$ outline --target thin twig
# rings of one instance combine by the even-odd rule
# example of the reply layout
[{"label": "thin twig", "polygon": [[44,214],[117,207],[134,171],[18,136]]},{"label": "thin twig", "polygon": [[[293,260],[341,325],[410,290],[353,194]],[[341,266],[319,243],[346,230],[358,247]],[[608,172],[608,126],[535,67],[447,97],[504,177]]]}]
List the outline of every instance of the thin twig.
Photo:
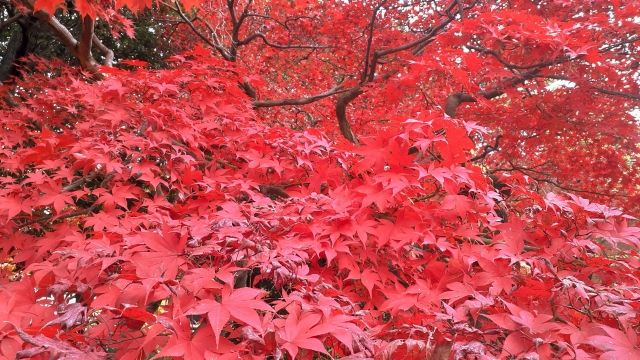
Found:
[{"label": "thin twig", "polygon": [[494,145],[489,145],[485,146],[483,152],[474,157],[469,160],[471,162],[475,162],[483,159],[489,154],[492,152],[499,150],[499,143],[502,137],[502,135],[501,134],[496,136],[495,143]]},{"label": "thin twig", "polygon": [[206,43],[213,48],[218,51],[223,58],[227,60],[232,61],[233,59],[226,49],[219,44],[213,41],[199,31],[193,23],[185,14],[181,8],[178,1],[175,1],[175,6],[169,6],[172,10],[176,11],[185,23],[190,27],[192,31]]},{"label": "thin twig", "polygon": [[628,93],[612,90],[602,88],[598,87],[593,87],[594,90],[601,93],[613,96],[617,96],[622,97],[629,99],[636,100],[640,100],[640,94],[636,94]]}]

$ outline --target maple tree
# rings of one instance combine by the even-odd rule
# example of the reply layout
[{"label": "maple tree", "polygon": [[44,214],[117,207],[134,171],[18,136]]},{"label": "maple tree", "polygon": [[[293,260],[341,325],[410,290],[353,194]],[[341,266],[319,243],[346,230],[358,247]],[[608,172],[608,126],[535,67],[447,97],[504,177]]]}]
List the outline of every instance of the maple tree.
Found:
[{"label": "maple tree", "polygon": [[[634,113],[640,100],[638,79],[639,3],[632,1],[265,1],[103,2],[3,1],[0,28],[47,29],[70,55],[65,61],[15,52],[5,56],[16,75],[3,84],[0,135],[0,353],[4,358],[233,359],[239,358],[446,359],[604,359],[639,357],[640,229],[634,225],[640,199],[638,163],[640,138]],[[118,57],[118,37],[133,35],[132,18],[146,7],[158,33],[177,52],[159,64]]]}]

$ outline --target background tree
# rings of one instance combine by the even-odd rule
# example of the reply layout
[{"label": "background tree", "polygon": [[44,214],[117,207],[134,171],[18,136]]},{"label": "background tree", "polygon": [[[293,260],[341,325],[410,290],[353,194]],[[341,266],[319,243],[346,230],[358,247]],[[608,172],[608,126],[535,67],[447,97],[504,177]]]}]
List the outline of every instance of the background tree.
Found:
[{"label": "background tree", "polygon": [[[379,128],[368,123],[394,120],[379,118],[389,106],[399,109],[398,118],[403,119],[425,109],[443,108],[448,115],[461,117],[492,129],[491,136],[477,141],[480,149],[477,160],[485,162],[491,172],[520,173],[540,181],[552,189],[574,191],[595,199],[605,199],[619,205],[637,203],[638,132],[637,121],[632,114],[638,109],[638,27],[632,3],[614,4],[607,1],[582,6],[548,2],[468,2],[451,1],[316,3],[293,6],[288,3],[215,1],[202,6],[188,16],[178,3],[170,6],[197,36],[216,53],[228,60],[242,63],[255,77],[259,90],[250,85],[247,94],[256,98],[255,107],[289,106],[269,113],[264,117],[292,119],[303,127],[323,122],[326,132],[335,129],[331,119],[337,119],[341,133],[352,142],[357,141],[351,126],[356,125],[356,134]],[[330,111],[323,99],[333,95],[335,109]],[[347,116],[349,111],[355,112],[357,123],[352,125]],[[459,107],[468,103],[480,103],[460,112]],[[320,105],[299,107],[321,101]]]}]

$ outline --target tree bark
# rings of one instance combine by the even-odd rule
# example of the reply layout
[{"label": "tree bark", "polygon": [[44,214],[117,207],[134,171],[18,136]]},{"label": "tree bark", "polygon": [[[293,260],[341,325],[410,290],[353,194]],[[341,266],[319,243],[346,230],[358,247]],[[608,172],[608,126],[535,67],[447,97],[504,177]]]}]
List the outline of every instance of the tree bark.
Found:
[{"label": "tree bark", "polygon": [[342,134],[346,139],[355,144],[359,144],[358,140],[352,131],[347,116],[347,106],[358,96],[363,93],[363,91],[360,86],[357,86],[340,95],[337,100],[336,105],[336,114],[338,121],[340,130]]},{"label": "tree bark", "polygon": [[2,55],[2,59],[0,62],[0,81],[6,81],[15,71],[15,61],[20,57],[20,53],[25,51],[28,38],[22,26],[13,26],[11,30],[11,34],[5,54]]}]

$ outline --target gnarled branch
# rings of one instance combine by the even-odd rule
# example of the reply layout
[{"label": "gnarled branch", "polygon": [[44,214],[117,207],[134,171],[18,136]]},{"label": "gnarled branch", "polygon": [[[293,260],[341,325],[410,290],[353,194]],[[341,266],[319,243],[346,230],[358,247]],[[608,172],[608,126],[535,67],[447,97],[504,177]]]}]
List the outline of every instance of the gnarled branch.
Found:
[{"label": "gnarled branch", "polygon": [[456,115],[457,109],[461,103],[468,102],[477,102],[476,98],[469,94],[460,92],[456,92],[448,96],[446,100],[445,107],[445,114],[450,115],[448,116],[453,117]]},{"label": "gnarled branch", "polygon": [[[369,25],[369,32],[367,42],[366,55],[363,73],[359,84],[339,97],[336,104],[336,115],[342,135],[348,140],[354,144],[358,144],[357,138],[353,133],[349,124],[346,112],[348,105],[360,95],[363,93],[362,86],[367,83],[374,81],[378,65],[384,56],[389,55],[407,50],[414,49],[414,55],[417,49],[421,49],[434,40],[435,36],[455,19],[455,15],[449,15],[435,27],[431,28],[425,35],[415,40],[396,47],[383,49],[374,51],[371,59],[369,62],[369,56],[373,34],[373,26],[377,13],[385,3],[384,1],[374,8]],[[448,14],[458,5],[458,1],[452,1],[446,10]],[[475,6],[475,3],[468,8]]]},{"label": "gnarled branch", "polygon": [[48,25],[54,34],[74,55],[76,55],[77,49],[77,41],[68,29],[62,24],[56,18],[43,11],[39,11],[34,14],[39,20]]},{"label": "gnarled branch", "polygon": [[358,86],[348,90],[348,91],[338,97],[336,104],[336,115],[341,133],[347,140],[355,144],[359,144],[357,137],[353,133],[349,123],[347,117],[346,111],[348,104],[361,94],[363,93],[362,87]]},{"label": "gnarled branch", "polygon": [[43,11],[38,11],[33,15],[47,25],[53,33],[63,44],[79,61],[83,68],[92,72],[97,72],[97,63],[91,52],[93,44],[101,51],[104,56],[104,64],[108,66],[112,65],[114,56],[113,51],[106,47],[94,33],[95,27],[95,20],[89,16],[84,16],[81,20],[81,32],[79,42],[72,34],[57,18]]},{"label": "gnarled branch", "polygon": [[631,44],[637,41],[640,41],[640,36],[636,35],[632,35],[632,36],[628,38],[606,46],[600,49],[600,52],[606,52],[616,48],[624,45]]},{"label": "gnarled branch", "polygon": [[298,45],[294,44],[286,44],[288,45],[271,43],[264,34],[257,32],[259,33],[254,33],[248,36],[242,40],[238,40],[237,45],[238,46],[246,45],[257,39],[261,39],[265,45],[278,49],[324,49],[333,48],[333,46],[315,45],[308,45],[302,44]]},{"label": "gnarled branch", "polygon": [[445,114],[451,117],[455,117],[459,105],[466,102],[477,102],[476,97],[483,97],[488,100],[492,99],[504,94],[504,88],[519,84],[537,76],[539,69],[535,69],[519,76],[513,77],[509,79],[502,84],[492,89],[480,91],[477,94],[473,95],[467,93],[459,92],[454,93],[448,96],[445,103]]}]

